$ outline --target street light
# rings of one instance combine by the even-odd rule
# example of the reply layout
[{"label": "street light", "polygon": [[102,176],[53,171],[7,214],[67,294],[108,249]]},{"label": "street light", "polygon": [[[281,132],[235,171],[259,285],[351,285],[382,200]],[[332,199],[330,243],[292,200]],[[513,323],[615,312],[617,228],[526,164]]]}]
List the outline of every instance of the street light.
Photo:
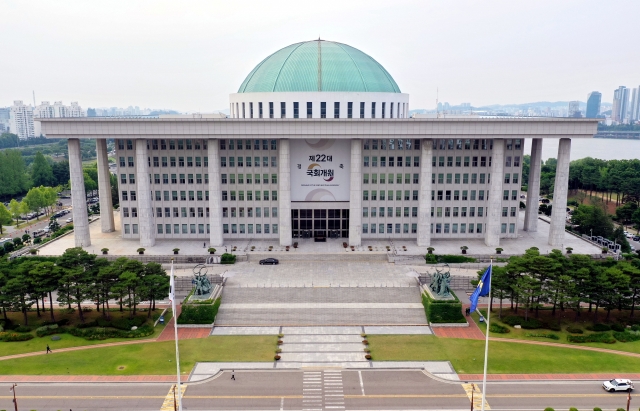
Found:
[{"label": "street light", "polygon": [[16,392],[15,387],[17,387],[17,384],[15,383],[11,386],[10,391],[11,392],[13,392],[13,399],[15,411],[18,411],[18,408],[16,396]]}]

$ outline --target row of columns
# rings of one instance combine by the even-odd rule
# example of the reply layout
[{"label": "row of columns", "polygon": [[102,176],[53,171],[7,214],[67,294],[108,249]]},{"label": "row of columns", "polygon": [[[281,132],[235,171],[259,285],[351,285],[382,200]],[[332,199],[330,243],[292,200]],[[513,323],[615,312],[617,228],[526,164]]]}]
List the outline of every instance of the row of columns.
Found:
[{"label": "row of columns", "polygon": [[[149,175],[147,143],[145,139],[136,139],[136,163],[137,193],[140,245],[145,248],[155,245],[155,231]],[[76,247],[86,247],[91,245],[88,221],[80,145],[79,139],[68,139],[72,203],[83,206],[73,206],[73,215]],[[562,246],[564,238],[569,171],[571,140],[564,138],[560,140],[554,190],[554,206],[552,210],[549,242],[550,246]],[[487,228],[485,232],[485,245],[496,247],[500,245],[501,225],[502,184],[504,177],[504,139],[495,139],[493,146],[490,190],[488,198]],[[431,185],[433,145],[431,139],[422,140],[418,217],[417,246],[431,246]],[[221,189],[220,184],[220,161],[218,139],[210,139],[208,143],[210,231],[210,245],[217,246],[223,245]],[[360,139],[352,139],[351,147],[349,245],[361,246],[362,194],[362,145]],[[292,245],[290,166],[290,144],[288,139],[280,139],[279,144],[279,227],[280,245]],[[115,231],[106,139],[97,139],[96,145],[102,233]],[[531,232],[537,231],[541,165],[542,139],[538,138],[532,140],[532,145],[528,192],[526,203],[524,230]]]}]

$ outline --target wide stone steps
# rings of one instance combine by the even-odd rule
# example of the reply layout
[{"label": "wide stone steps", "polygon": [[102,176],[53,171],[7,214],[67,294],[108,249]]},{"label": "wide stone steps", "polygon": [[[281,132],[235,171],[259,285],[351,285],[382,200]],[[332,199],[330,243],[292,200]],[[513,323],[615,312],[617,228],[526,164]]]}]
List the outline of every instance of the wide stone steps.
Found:
[{"label": "wide stone steps", "polygon": [[420,308],[404,308],[400,309],[386,308],[369,309],[361,308],[315,308],[295,309],[287,308],[267,309],[263,308],[257,309],[242,309],[226,308],[222,303],[216,318],[216,325],[223,326],[227,325],[260,326],[297,326],[320,325],[427,325],[424,309]]},{"label": "wide stone steps", "polygon": [[296,287],[252,288],[225,287],[222,299],[222,305],[228,304],[259,303],[359,303],[421,303],[420,290],[417,286],[415,287]]}]

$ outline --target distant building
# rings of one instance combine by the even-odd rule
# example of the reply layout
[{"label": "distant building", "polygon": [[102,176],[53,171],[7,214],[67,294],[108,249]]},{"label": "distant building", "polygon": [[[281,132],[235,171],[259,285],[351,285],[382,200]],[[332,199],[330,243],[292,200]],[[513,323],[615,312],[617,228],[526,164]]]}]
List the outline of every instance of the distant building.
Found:
[{"label": "distant building", "polygon": [[33,118],[33,108],[30,106],[24,105],[22,100],[15,100],[13,106],[10,107],[10,129],[12,133],[18,135],[19,139],[24,140],[35,137],[34,123]]},{"label": "distant building", "polygon": [[[38,118],[58,118],[81,117],[87,117],[86,113],[82,109],[77,102],[72,102],[70,106],[66,106],[60,101],[55,102],[52,106],[48,101],[44,101],[36,107],[33,113],[33,117]],[[34,131],[36,136],[41,136],[40,123],[36,122]]]},{"label": "distant building", "polygon": [[629,89],[624,86],[620,86],[619,88],[614,91],[613,105],[611,118],[615,122],[620,123],[624,123],[628,120],[627,113],[628,109],[629,93]]},{"label": "distant building", "polygon": [[4,107],[0,108],[0,128],[1,132],[9,132],[10,124],[10,108],[8,107]]},{"label": "distant building", "polygon": [[570,101],[569,104],[568,113],[568,117],[579,118],[583,117],[582,116],[579,106],[580,101]]},{"label": "distant building", "polygon": [[632,90],[632,96],[631,100],[629,118],[631,122],[635,122],[640,120],[640,86]]},{"label": "distant building", "polygon": [[594,91],[589,94],[587,100],[586,113],[585,117],[590,118],[596,118],[600,113],[601,99],[602,95],[599,91]]}]

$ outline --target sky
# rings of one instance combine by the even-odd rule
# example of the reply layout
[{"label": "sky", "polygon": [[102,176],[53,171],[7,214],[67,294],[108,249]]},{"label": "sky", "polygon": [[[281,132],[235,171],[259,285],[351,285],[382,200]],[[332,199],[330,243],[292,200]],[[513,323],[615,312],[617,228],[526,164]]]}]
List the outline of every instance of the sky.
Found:
[{"label": "sky", "polygon": [[640,0],[539,0],[531,1],[413,0],[357,0],[181,1],[82,1],[0,0],[2,59],[0,71],[0,106],[10,106],[14,99],[32,103],[35,90],[37,105],[42,101],[78,101],[82,107],[135,106],[204,113],[227,108],[230,93],[235,93],[247,74],[265,57],[292,43],[320,38],[346,43],[365,52],[382,64],[396,80],[402,92],[409,93],[411,109],[435,107],[435,100],[455,104],[470,102],[473,106],[548,101],[586,100],[587,94],[595,90],[603,92],[603,101],[612,102],[613,90],[619,86],[636,87],[640,86],[640,25]]}]

